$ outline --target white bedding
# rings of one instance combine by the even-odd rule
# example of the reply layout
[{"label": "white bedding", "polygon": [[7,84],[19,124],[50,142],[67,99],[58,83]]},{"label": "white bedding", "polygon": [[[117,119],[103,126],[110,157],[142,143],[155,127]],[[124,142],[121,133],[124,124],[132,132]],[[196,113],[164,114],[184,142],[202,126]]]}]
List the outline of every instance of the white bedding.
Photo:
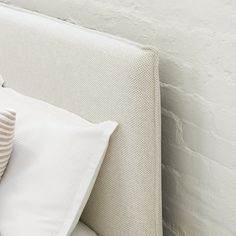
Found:
[{"label": "white bedding", "polygon": [[[111,134],[117,125],[115,122],[108,121],[97,124],[91,123],[78,116],[56,107],[36,99],[25,96],[9,88],[0,88],[0,110],[5,107],[10,107],[17,113],[16,130],[14,140],[14,150],[11,156],[10,162],[0,184],[0,222],[1,234],[4,236],[43,236],[69,236],[78,222],[79,218],[88,199],[103,159],[109,140]],[[8,138],[5,134],[3,139]],[[8,128],[8,133],[12,134]]]},{"label": "white bedding", "polygon": [[79,222],[79,223],[73,232],[71,236],[97,236],[97,234],[87,226],[81,222]]}]

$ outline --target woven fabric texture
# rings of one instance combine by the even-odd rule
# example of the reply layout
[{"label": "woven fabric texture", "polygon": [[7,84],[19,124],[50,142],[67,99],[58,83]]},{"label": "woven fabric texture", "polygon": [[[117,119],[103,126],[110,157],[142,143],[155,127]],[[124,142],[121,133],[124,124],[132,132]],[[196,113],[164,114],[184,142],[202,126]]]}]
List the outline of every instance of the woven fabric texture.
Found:
[{"label": "woven fabric texture", "polygon": [[0,72],[4,77],[5,85],[26,94],[46,101],[78,114],[91,121],[97,122],[109,119],[119,122],[119,126],[113,135],[105,160],[93,191],[82,216],[81,220],[89,226],[100,236],[156,236],[162,235],[161,208],[161,187],[160,122],[160,107],[158,69],[158,56],[156,50],[79,27],[53,19],[30,13],[7,8],[3,4],[0,8]]},{"label": "woven fabric texture", "polygon": [[3,175],[9,161],[10,157],[13,147],[13,142],[15,127],[15,119],[16,115],[14,111],[8,110],[2,110],[4,111],[0,111],[0,180]]}]

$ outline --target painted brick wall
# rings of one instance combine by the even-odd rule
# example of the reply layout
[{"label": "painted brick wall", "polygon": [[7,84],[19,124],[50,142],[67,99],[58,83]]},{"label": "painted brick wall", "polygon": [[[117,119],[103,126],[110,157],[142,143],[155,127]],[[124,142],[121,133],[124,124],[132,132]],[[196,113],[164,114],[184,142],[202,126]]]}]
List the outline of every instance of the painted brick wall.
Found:
[{"label": "painted brick wall", "polygon": [[195,1],[185,0],[181,1],[171,0],[52,0],[7,0],[7,2],[63,19],[77,24],[118,35],[143,43],[156,45],[160,50],[160,72],[162,84],[163,142],[163,202],[164,236],[231,236],[236,235],[236,0],[201,0]]}]

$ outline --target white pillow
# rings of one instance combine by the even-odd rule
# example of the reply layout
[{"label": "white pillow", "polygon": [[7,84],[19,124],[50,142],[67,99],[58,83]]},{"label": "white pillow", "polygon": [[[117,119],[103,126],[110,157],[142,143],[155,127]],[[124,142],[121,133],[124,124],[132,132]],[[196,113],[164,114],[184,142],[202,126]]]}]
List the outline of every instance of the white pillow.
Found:
[{"label": "white pillow", "polygon": [[16,115],[15,112],[8,109],[3,109],[5,110],[0,111],[0,182],[2,177],[7,166],[13,147],[13,141],[15,126],[15,119]]},{"label": "white pillow", "polygon": [[110,136],[117,125],[115,122],[108,121],[100,124],[92,124],[76,115],[38,100],[24,96],[10,89],[0,88],[0,109],[7,106],[15,110],[17,114],[17,119],[14,146],[14,149],[10,163],[0,185],[0,234],[4,236],[66,236],[70,235],[79,219],[93,186],[107,148]]}]

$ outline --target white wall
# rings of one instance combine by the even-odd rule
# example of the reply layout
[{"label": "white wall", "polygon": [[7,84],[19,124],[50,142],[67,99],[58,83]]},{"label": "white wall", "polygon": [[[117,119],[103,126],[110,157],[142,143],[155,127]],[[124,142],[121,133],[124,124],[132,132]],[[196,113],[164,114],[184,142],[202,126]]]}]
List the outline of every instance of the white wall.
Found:
[{"label": "white wall", "polygon": [[7,0],[7,2],[54,16],[92,28],[118,35],[143,43],[153,44],[159,48],[161,57],[160,72],[162,84],[163,130],[163,201],[164,229],[165,235],[210,236],[221,236],[236,235],[236,0],[200,0],[194,1],[186,0],[180,1],[174,0],[49,0]]}]

